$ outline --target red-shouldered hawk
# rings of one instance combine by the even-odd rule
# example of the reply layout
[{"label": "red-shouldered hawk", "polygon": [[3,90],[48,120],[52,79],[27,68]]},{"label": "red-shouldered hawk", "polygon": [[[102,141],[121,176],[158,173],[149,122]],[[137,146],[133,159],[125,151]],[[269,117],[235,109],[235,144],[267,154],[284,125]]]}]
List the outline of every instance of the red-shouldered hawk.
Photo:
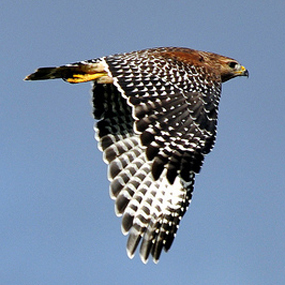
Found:
[{"label": "red-shouldered hawk", "polygon": [[127,255],[132,258],[140,242],[140,256],[143,262],[147,262],[149,255],[152,255],[154,262],[158,262],[162,249],[168,251],[174,239],[181,219],[189,206],[193,191],[195,174],[199,172],[205,156],[213,147],[215,141],[218,109],[222,83],[237,76],[249,76],[248,71],[235,60],[212,53],[185,48],[156,48],[104,57],[51,68],[41,68],[24,79],[29,80],[36,80],[60,78],[71,83],[94,81],[93,92],[94,118],[99,120],[96,126],[96,137],[99,142],[99,147],[103,152],[104,160],[108,165],[108,177],[110,181],[110,195],[115,201],[115,210],[117,215],[122,217],[122,232],[129,235],[127,243]]}]

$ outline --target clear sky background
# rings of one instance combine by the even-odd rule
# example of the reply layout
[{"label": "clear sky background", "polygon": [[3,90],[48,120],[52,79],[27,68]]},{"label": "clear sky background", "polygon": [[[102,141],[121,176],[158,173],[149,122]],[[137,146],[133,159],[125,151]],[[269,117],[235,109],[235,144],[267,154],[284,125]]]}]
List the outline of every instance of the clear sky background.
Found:
[{"label": "clear sky background", "polygon": [[[0,135],[0,284],[175,284],[216,285],[231,284],[285,284],[285,134],[285,70],[285,1],[202,1],[148,1],[109,1],[47,1],[2,1],[0,5],[0,56],[1,60]],[[183,221],[170,252],[162,254],[159,264],[142,264],[138,256],[129,261],[125,251],[126,238],[120,233],[120,219],[114,215],[113,202],[109,197],[106,168],[94,137],[90,100],[90,84],[69,85],[61,81],[23,82],[23,78],[40,66],[52,66],[155,46],[183,46],[219,53],[239,60],[250,72],[250,78],[237,78],[224,84],[220,107],[217,142],[213,152],[206,157],[204,166],[196,181],[193,201]]]}]

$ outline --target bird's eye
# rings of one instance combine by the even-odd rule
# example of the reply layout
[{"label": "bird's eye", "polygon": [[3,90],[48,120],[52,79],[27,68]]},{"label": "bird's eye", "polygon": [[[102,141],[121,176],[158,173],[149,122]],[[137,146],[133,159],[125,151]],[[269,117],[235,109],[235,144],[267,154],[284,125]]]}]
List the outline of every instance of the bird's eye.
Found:
[{"label": "bird's eye", "polygon": [[238,63],[233,61],[231,62],[228,63],[228,64],[230,68],[235,69],[237,67]]}]

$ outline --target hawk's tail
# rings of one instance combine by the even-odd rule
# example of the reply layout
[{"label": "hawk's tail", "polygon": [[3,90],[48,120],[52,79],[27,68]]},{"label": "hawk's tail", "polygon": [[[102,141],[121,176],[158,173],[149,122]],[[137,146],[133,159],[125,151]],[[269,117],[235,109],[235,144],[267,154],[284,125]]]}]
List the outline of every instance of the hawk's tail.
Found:
[{"label": "hawk's tail", "polygon": [[26,76],[24,80],[42,80],[49,79],[64,78],[68,78],[67,73],[71,73],[73,71],[68,67],[62,66],[60,67],[45,67],[37,69],[35,72],[27,76]]},{"label": "hawk's tail", "polygon": [[26,76],[24,80],[38,80],[55,79],[60,78],[70,83],[78,83],[90,81],[100,81],[100,83],[112,83],[112,79],[108,76],[106,71],[104,70],[104,66],[101,61],[95,62],[90,62],[84,61],[86,62],[82,62],[55,67],[43,67],[38,69],[33,73],[27,76]]}]

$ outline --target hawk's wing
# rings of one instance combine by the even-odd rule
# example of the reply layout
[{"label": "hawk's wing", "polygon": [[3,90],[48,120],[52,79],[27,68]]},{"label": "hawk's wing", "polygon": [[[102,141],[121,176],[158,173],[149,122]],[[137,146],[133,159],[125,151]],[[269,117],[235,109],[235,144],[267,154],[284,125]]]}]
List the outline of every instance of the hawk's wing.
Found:
[{"label": "hawk's wing", "polygon": [[216,133],[217,111],[221,87],[220,81],[214,82],[205,74],[191,66],[154,54],[149,50],[140,52],[112,56],[101,59],[114,82],[114,85],[95,83],[93,90],[94,115],[96,119],[100,120],[97,125],[97,136],[101,150],[104,152],[104,160],[109,163],[108,172],[108,177],[111,182],[110,187],[111,197],[115,199],[116,213],[122,216],[122,230],[124,234],[129,233],[127,247],[128,255],[132,257],[141,239],[140,255],[143,261],[147,261],[149,254],[153,256],[154,261],[158,261],[162,249],[168,250],[175,236],[179,223],[189,204],[192,196],[195,174],[199,172],[205,154],[211,150],[214,142]]}]

